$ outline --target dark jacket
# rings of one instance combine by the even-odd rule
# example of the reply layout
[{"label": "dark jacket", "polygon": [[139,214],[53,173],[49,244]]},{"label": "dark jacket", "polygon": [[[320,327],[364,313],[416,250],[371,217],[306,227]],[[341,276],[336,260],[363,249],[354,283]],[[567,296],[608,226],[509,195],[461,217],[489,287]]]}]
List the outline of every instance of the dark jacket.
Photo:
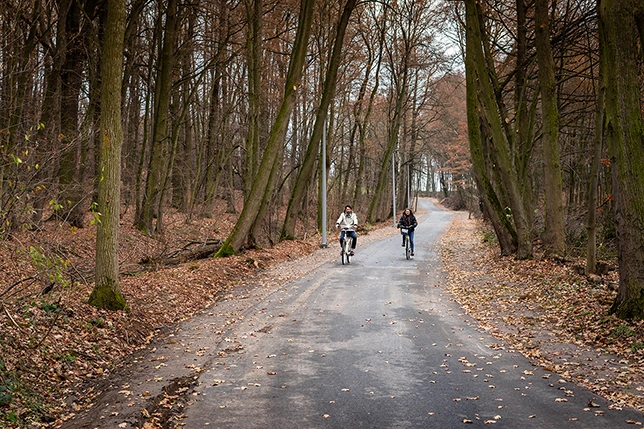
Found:
[{"label": "dark jacket", "polygon": [[413,231],[418,225],[417,221],[413,213],[407,216],[405,213],[403,213],[398,223],[398,228],[403,227],[407,228],[411,231]]}]

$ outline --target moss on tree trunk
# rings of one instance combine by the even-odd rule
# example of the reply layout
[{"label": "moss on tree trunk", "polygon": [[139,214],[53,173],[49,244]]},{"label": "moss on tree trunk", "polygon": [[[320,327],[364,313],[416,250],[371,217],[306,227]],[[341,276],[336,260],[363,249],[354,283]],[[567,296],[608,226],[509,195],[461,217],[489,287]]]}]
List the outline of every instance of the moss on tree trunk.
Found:
[{"label": "moss on tree trunk", "polygon": [[123,140],[121,117],[122,57],[126,17],[124,0],[109,0],[101,70],[102,79],[101,88],[101,120],[100,168],[101,174],[98,186],[98,210],[97,215],[100,219],[97,229],[96,248],[95,286],[88,300],[91,305],[108,310],[130,310],[120,291],[118,258],[119,236],[121,164],[121,152]]},{"label": "moss on tree trunk", "polygon": [[644,121],[642,117],[640,77],[641,43],[638,24],[644,20],[644,7],[640,0],[602,0],[599,8],[600,26],[600,57],[603,64],[606,107],[606,133],[611,165],[618,243],[618,256],[620,275],[620,285],[612,311],[620,317],[626,319],[642,319],[644,315],[644,214],[644,148]]},{"label": "moss on tree trunk", "polygon": [[118,289],[118,284],[112,280],[105,281],[101,286],[95,287],[90,296],[88,303],[93,306],[103,309],[113,311],[124,310],[129,312],[129,306]]}]

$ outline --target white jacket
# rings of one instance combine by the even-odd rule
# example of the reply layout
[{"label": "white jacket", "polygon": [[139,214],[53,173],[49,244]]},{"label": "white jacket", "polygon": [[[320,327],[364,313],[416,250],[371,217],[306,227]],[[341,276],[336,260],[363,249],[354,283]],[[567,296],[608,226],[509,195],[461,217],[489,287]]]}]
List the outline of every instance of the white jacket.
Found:
[{"label": "white jacket", "polygon": [[354,211],[349,215],[343,211],[336,222],[336,225],[343,229],[347,229],[352,227],[356,228],[358,225],[358,220]]}]

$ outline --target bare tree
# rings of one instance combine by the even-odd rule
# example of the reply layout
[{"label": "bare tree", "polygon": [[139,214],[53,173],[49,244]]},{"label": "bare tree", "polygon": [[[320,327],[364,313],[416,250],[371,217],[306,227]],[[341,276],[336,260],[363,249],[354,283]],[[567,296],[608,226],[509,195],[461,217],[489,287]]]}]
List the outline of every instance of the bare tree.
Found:
[{"label": "bare tree", "polygon": [[253,226],[258,221],[257,216],[263,203],[272,195],[274,180],[270,176],[275,174],[278,158],[281,153],[288,123],[288,119],[292,110],[295,94],[301,79],[303,66],[311,28],[315,0],[303,0],[301,4],[297,32],[291,56],[284,95],[277,117],[273,125],[269,139],[257,175],[254,180],[251,192],[245,203],[241,214],[231,233],[217,253],[218,257],[230,255],[240,250]]},{"label": "bare tree", "polygon": [[618,258],[620,270],[620,283],[617,297],[611,310],[622,318],[644,319],[644,237],[642,233],[644,222],[644,208],[642,192],[644,188],[644,121],[642,117],[642,94],[640,86],[642,53],[641,47],[644,40],[644,6],[638,0],[602,0],[599,7],[601,44],[601,53],[606,91],[606,131],[611,163],[618,242]]},{"label": "bare tree", "polygon": [[551,29],[548,12],[548,0],[535,0],[535,15],[536,47],[539,70],[539,77],[543,122],[542,126],[543,132],[543,151],[545,194],[546,207],[545,212],[545,230],[544,243],[549,255],[561,257],[566,253],[562,197],[562,183],[561,160],[559,149],[559,115],[557,89],[555,78],[555,69],[550,42]]},{"label": "bare tree", "polygon": [[120,291],[118,255],[119,239],[121,159],[121,150],[123,142],[123,134],[121,120],[122,56],[126,23],[125,0],[108,0],[108,11],[105,29],[105,41],[103,46],[101,72],[102,77],[101,96],[101,174],[98,191],[98,219],[96,249],[95,285],[89,299],[90,305],[109,310],[128,310],[128,306]]},{"label": "bare tree", "polygon": [[[467,51],[472,57],[466,64],[474,69],[468,72],[474,73],[475,79],[468,79],[468,83],[477,83],[478,105],[469,104],[468,109],[480,109],[485,121],[481,124],[485,130],[483,134],[491,143],[489,155],[493,161],[495,168],[494,172],[499,176],[498,184],[502,189],[501,194],[503,198],[495,198],[485,203],[488,209],[502,211],[491,212],[490,216],[498,217],[498,226],[504,225],[502,218],[508,215],[512,218],[517,240],[517,257],[521,259],[530,258],[532,254],[532,242],[531,231],[524,201],[521,193],[520,178],[515,169],[510,149],[515,146],[515,137],[508,123],[509,115],[506,110],[505,105],[500,97],[499,82],[493,63],[493,59],[489,54],[485,27],[479,4],[470,0],[466,0],[466,26],[468,47]],[[510,212],[506,212],[503,201],[507,201]],[[474,112],[469,112],[467,118],[474,118]],[[500,205],[495,207],[494,199],[501,201]],[[482,198],[490,198],[489,194],[483,193]],[[481,159],[473,159],[475,163]],[[477,167],[479,172],[483,167]]]},{"label": "bare tree", "polygon": [[[163,43],[160,56],[161,60],[156,84],[153,131],[150,160],[147,172],[146,189],[140,211],[137,215],[136,223],[137,227],[148,234],[152,235],[163,230],[162,215],[162,200],[160,199],[162,180],[164,169],[167,165],[166,158],[170,150],[170,130],[169,117],[172,83],[172,70],[174,63],[174,55],[177,25],[177,0],[169,0],[167,4]],[[153,225],[153,220],[156,216],[157,220],[156,225]]]},{"label": "bare tree", "polygon": [[304,161],[298,173],[287,209],[285,220],[280,239],[294,239],[296,219],[300,215],[304,202],[305,192],[313,174],[315,164],[319,151],[323,128],[325,127],[329,106],[335,94],[338,69],[340,65],[342,48],[348,23],[356,4],[356,0],[347,0],[342,14],[338,23],[331,57],[326,74],[322,96],[317,112],[313,132],[310,139]]}]

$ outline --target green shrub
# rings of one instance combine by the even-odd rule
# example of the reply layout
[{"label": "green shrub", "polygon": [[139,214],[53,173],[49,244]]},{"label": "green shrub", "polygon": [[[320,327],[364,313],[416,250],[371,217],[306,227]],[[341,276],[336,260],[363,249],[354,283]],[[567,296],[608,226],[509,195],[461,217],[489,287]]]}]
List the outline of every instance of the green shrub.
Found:
[{"label": "green shrub", "polygon": [[40,308],[47,313],[56,313],[60,312],[61,309],[59,305],[60,304],[47,302],[43,300],[42,302],[41,300],[41,304]]},{"label": "green shrub", "polygon": [[13,380],[13,376],[7,370],[4,360],[0,357],[0,408],[7,406],[12,403],[13,397],[13,393],[15,390],[15,384]]},{"label": "green shrub", "polygon": [[0,407],[4,407],[9,405],[12,401],[13,397],[13,386],[10,385],[0,384]]},{"label": "green shrub", "polygon": [[627,338],[635,336],[637,334],[635,330],[629,326],[624,324],[622,324],[612,329],[610,333],[610,336],[614,338]]},{"label": "green shrub", "polygon": [[640,350],[644,349],[644,343],[640,342],[636,342],[631,345],[631,351],[634,352],[634,353],[639,351]]},{"label": "green shrub", "polygon": [[496,234],[492,231],[484,231],[482,235],[482,242],[487,243],[493,244],[497,244],[497,239]]}]

